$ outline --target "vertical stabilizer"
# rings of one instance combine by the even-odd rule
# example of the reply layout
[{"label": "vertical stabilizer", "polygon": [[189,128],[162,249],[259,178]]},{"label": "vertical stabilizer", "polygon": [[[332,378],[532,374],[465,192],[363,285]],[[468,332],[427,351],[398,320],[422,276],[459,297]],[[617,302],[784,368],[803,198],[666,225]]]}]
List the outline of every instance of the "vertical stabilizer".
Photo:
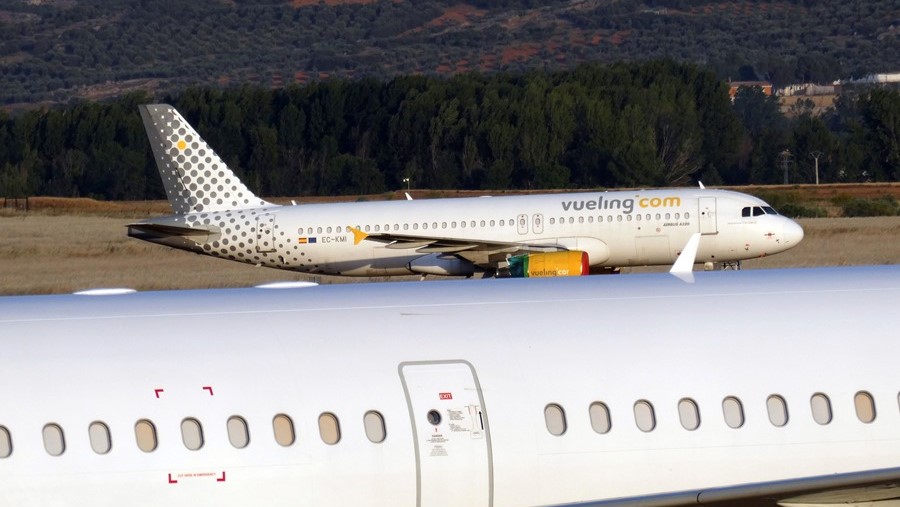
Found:
[{"label": "vertical stabilizer", "polygon": [[212,212],[273,206],[252,193],[188,123],[172,106],[164,104],[139,106],[142,117],[166,192],[174,213],[180,215],[199,212]]}]

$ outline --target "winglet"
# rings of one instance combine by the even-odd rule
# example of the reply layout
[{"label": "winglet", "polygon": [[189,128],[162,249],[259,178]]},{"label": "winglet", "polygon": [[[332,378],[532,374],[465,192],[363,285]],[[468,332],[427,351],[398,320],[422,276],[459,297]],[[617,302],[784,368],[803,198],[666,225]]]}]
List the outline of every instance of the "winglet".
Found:
[{"label": "winglet", "polygon": [[680,279],[687,283],[693,283],[694,279],[693,272],[693,265],[695,261],[700,241],[701,233],[698,232],[693,234],[679,255],[669,272]]},{"label": "winglet", "polygon": [[357,228],[349,227],[350,231],[353,233],[354,239],[354,245],[356,245],[368,237],[368,234]]},{"label": "winglet", "polygon": [[698,182],[700,189],[705,189],[705,187],[702,182],[703,181],[698,180]]},{"label": "winglet", "polygon": [[412,196],[407,192],[405,192],[406,201],[407,200],[413,200]]}]

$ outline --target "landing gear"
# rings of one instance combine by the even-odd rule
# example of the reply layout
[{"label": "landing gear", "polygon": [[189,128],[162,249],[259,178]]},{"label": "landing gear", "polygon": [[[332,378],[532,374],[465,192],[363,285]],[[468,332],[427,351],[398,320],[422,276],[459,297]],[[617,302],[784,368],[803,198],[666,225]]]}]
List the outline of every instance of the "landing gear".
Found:
[{"label": "landing gear", "polygon": [[736,261],[728,261],[719,263],[709,262],[704,263],[704,271],[725,270],[742,270],[740,259]]}]

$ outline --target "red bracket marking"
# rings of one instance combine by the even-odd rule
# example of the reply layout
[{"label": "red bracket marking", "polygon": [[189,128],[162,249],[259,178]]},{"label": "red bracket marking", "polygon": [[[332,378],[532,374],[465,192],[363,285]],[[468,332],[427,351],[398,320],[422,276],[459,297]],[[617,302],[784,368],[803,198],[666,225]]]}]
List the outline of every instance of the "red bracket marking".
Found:
[{"label": "red bracket marking", "polygon": [[158,400],[160,397],[160,393],[164,392],[164,389],[160,388],[156,388],[158,389],[154,389],[155,395]]},{"label": "red bracket marking", "polygon": [[214,389],[210,386],[204,386],[203,389],[208,391],[211,397],[212,396],[214,395],[213,390]]},{"label": "red bracket marking", "polygon": [[178,482],[178,481],[172,478],[172,474],[170,472],[168,475],[168,483],[171,484],[177,484]]},{"label": "red bracket marking", "polygon": [[216,479],[218,483],[219,482],[225,482],[226,480],[226,475],[225,471],[222,471],[222,473],[221,477]]}]

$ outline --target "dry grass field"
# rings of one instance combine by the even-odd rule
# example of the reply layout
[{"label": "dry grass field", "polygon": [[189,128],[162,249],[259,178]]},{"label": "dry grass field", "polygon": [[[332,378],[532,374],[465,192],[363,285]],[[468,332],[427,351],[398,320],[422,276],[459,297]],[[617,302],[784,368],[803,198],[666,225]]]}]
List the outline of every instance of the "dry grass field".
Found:
[{"label": "dry grass field", "polygon": [[[111,213],[106,216],[61,214],[44,212],[19,213],[3,211],[0,215],[0,294],[64,293],[91,288],[126,287],[143,290],[250,286],[272,281],[295,280],[313,280],[323,283],[338,283],[368,281],[363,279],[306,275],[292,272],[256,267],[171,249],[128,238],[125,225],[139,216],[157,211],[139,203],[138,208]],[[824,218],[799,220],[807,233],[803,243],[790,251],[771,257],[743,262],[745,269],[847,265],[892,264],[900,262],[900,217],[877,217],[873,218]],[[402,279],[416,280],[415,276]]]}]

